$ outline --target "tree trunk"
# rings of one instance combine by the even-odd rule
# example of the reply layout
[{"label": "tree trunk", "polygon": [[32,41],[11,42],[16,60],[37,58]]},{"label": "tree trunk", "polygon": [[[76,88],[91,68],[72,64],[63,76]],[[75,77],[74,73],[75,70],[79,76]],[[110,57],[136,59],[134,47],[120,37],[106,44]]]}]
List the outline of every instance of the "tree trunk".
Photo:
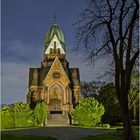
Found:
[{"label": "tree trunk", "polygon": [[121,94],[122,92],[121,97],[120,103],[121,105],[122,116],[124,131],[124,140],[135,140],[134,132],[133,131],[131,118],[128,106],[128,97],[126,93],[125,95],[122,91]]},{"label": "tree trunk", "polygon": [[133,113],[134,111],[133,116],[134,122],[136,122],[136,101],[133,106]]}]

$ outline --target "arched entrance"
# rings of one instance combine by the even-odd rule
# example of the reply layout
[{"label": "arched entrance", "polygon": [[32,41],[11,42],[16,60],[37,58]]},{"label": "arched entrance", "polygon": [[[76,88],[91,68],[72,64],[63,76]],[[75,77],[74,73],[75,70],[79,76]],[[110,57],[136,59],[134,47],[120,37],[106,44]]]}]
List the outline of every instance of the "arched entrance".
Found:
[{"label": "arched entrance", "polygon": [[58,114],[62,113],[62,107],[63,99],[64,91],[62,86],[56,83],[55,84],[51,86],[49,93],[49,106],[50,114],[57,114],[58,112]]},{"label": "arched entrance", "polygon": [[56,98],[57,99],[51,99],[50,101],[50,105],[49,103],[50,107],[50,114],[53,114],[58,113],[56,114],[62,113],[61,102],[61,100]]}]

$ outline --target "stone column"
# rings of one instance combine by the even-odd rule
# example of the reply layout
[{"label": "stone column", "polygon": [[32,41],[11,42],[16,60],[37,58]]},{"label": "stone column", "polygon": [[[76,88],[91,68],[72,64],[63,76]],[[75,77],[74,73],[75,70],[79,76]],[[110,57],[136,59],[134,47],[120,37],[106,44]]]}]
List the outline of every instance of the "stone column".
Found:
[{"label": "stone column", "polygon": [[47,86],[44,86],[44,100],[47,104],[47,96],[48,90]]},{"label": "stone column", "polygon": [[64,104],[66,104],[66,97],[67,91],[65,86],[64,95]]},{"label": "stone column", "polygon": [[50,88],[48,86],[46,95],[47,99],[47,104],[49,104],[49,92]]},{"label": "stone column", "polygon": [[80,99],[80,91],[79,86],[75,86],[74,89],[74,94],[76,101],[75,99],[75,103],[78,103]]},{"label": "stone column", "polygon": [[30,88],[27,95],[27,103],[30,103],[31,93]]}]

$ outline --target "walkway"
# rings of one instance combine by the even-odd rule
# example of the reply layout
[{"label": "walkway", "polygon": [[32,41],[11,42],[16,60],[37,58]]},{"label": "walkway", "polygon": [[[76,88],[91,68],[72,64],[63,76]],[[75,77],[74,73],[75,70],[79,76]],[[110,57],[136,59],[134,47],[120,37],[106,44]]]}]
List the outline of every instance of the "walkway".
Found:
[{"label": "walkway", "polygon": [[110,133],[114,132],[116,130],[104,129],[88,128],[83,128],[67,127],[49,127],[47,128],[40,128],[30,129],[18,130],[14,130],[2,131],[2,133],[17,134],[27,134],[43,136],[48,136],[56,138],[58,140],[85,140],[83,139],[89,135],[97,135],[101,134]]}]

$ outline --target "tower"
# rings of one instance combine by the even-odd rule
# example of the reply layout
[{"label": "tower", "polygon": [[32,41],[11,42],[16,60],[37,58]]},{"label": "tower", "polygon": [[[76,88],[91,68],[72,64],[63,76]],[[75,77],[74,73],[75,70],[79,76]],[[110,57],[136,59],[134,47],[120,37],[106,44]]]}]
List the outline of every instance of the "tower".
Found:
[{"label": "tower", "polygon": [[46,102],[47,108],[49,114],[48,119],[48,124],[54,124],[52,125],[63,124],[69,124],[70,122],[70,117],[72,109],[75,108],[76,104],[79,102],[80,96],[80,80],[79,69],[77,68],[71,68],[69,67],[69,63],[66,59],[66,46],[65,39],[63,33],[58,25],[55,20],[45,38],[44,44],[44,48],[45,47],[43,60],[41,62],[41,67],[39,68],[30,68],[29,73],[29,81],[28,88],[27,101],[30,105],[31,108],[34,108],[37,103],[42,101]]}]

